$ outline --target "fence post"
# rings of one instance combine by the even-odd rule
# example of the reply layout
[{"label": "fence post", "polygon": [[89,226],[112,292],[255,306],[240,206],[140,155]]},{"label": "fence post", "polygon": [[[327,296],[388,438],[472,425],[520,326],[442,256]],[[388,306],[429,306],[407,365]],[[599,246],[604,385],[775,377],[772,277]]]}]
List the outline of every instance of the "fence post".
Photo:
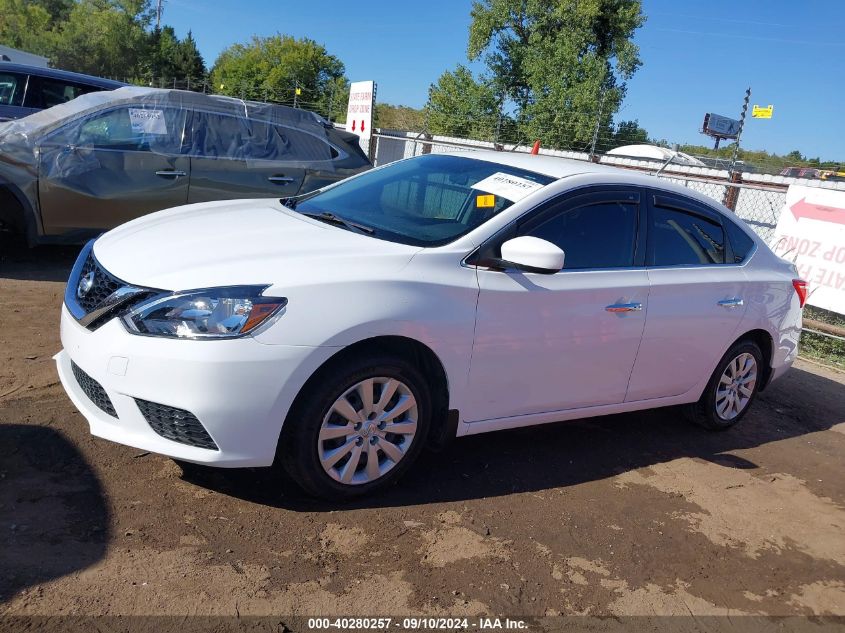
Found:
[{"label": "fence post", "polygon": [[[740,192],[740,188],[727,185],[723,201],[723,205],[735,212]],[[742,173],[737,171],[732,171],[729,175],[730,182],[735,183],[742,183]]]},{"label": "fence post", "polygon": [[744,126],[751,93],[751,88],[749,87],[746,91],[740,117],[740,122],[731,161],[729,169],[729,173],[733,174],[738,158],[738,154],[740,146],[740,142]]},{"label": "fence post", "polygon": [[592,162],[598,162],[596,159],[595,153],[601,121],[603,110],[603,105],[605,97],[605,91],[602,90],[599,106],[598,116],[591,143],[589,160]]},{"label": "fence post", "polygon": [[[422,145],[421,154],[425,155],[426,154],[430,154],[432,150],[432,144],[430,143],[423,143]],[[427,141],[431,141],[433,140],[433,136],[427,132],[423,134],[423,138]]]}]

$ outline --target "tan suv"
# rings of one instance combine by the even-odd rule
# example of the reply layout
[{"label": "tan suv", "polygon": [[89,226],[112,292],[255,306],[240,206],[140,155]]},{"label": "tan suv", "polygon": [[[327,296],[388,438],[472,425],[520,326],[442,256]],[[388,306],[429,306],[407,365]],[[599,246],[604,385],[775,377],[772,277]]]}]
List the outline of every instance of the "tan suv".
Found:
[{"label": "tan suv", "polygon": [[340,130],[310,111],[184,91],[128,87],[108,92],[91,93],[19,120],[0,124],[0,222],[8,229],[25,234],[30,244],[81,241],[137,217],[166,208],[192,203],[226,199],[271,197],[284,198],[315,190],[371,167],[355,136]]}]

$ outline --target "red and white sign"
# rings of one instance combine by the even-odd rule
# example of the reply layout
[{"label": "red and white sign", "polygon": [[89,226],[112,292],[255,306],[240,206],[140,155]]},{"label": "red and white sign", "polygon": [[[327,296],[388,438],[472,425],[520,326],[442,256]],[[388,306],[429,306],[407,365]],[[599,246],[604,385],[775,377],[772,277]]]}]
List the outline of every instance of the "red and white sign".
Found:
[{"label": "red and white sign", "polygon": [[772,243],[775,254],[796,263],[800,277],[808,281],[809,293],[808,304],[845,315],[845,191],[841,191],[796,185],[791,185],[787,191],[786,202],[780,216]]},{"label": "red and white sign", "polygon": [[370,138],[372,133],[372,121],[376,87],[375,81],[360,81],[351,83],[346,122],[346,130],[358,135],[362,140]]}]

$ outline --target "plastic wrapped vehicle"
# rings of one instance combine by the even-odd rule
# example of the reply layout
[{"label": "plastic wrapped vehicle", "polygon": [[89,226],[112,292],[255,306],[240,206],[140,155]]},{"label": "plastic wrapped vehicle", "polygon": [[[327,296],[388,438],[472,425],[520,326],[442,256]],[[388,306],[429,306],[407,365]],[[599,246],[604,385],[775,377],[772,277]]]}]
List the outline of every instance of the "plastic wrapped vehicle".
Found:
[{"label": "plastic wrapped vehicle", "polygon": [[81,241],[127,221],[158,210],[191,203],[240,198],[287,197],[312,191],[372,167],[359,145],[357,136],[332,128],[331,124],[312,112],[280,106],[183,91],[128,87],[113,91],[91,93],[16,121],[0,124],[0,221],[4,226],[25,234],[30,244]]}]

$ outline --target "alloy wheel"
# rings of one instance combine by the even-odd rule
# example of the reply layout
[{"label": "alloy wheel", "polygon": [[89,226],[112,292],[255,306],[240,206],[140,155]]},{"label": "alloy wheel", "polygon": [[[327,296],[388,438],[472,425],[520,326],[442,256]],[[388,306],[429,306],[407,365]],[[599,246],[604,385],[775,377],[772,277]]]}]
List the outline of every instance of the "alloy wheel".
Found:
[{"label": "alloy wheel", "polygon": [[745,352],[736,357],[728,363],[716,387],[716,393],[715,404],[718,417],[726,421],[733,420],[747,407],[754,393],[757,377],[757,363],[755,358],[752,354]]},{"label": "alloy wheel", "polygon": [[399,379],[387,377],[372,377],[360,381],[345,391],[334,403],[324,417],[318,436],[318,456],[323,469],[333,479],[343,484],[358,485],[369,483],[382,477],[403,459],[411,445],[417,432],[418,412],[417,402],[410,388]]}]

